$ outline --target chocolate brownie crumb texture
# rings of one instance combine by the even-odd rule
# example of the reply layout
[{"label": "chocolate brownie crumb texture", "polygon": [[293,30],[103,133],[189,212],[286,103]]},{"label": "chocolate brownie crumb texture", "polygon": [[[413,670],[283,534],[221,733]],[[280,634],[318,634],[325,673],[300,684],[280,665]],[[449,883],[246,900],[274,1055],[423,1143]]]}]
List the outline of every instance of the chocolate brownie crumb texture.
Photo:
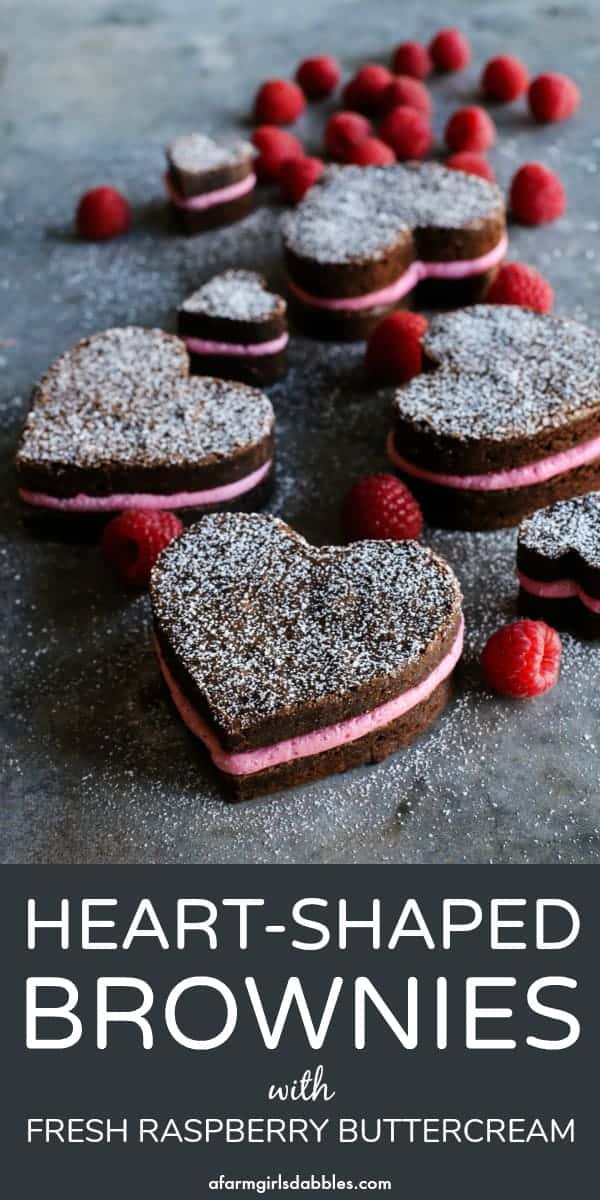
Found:
[{"label": "chocolate brownie crumb texture", "polygon": [[166,154],[168,167],[166,182],[175,215],[184,233],[196,233],[236,221],[247,215],[252,210],[255,179],[253,167],[254,161],[254,149],[250,143],[239,139],[216,139],[202,133],[191,133],[177,137],[167,148]]},{"label": "chocolate brownie crumb texture", "polygon": [[520,525],[517,550],[517,567],[521,585],[519,593],[519,609],[529,615],[539,617],[559,627],[567,627],[586,637],[600,637],[600,491],[556,503],[536,513]]},{"label": "chocolate brownie crumb texture", "polygon": [[519,529],[519,547],[553,562],[558,565],[568,556],[576,556],[593,569],[600,571],[600,491],[557,503],[536,513],[522,523]]},{"label": "chocolate brownie crumb texture", "polygon": [[282,297],[270,291],[263,276],[248,270],[230,270],[211,279],[186,299],[178,309],[177,320],[179,334],[185,339],[190,352],[193,373],[212,374],[264,386],[282,377],[287,368],[287,305]]},{"label": "chocolate brownie crumb texture", "polygon": [[273,317],[285,315],[286,304],[282,297],[269,291],[264,277],[253,271],[231,269],[209,280],[184,301],[180,307],[180,312],[214,318],[245,322],[261,322]]}]

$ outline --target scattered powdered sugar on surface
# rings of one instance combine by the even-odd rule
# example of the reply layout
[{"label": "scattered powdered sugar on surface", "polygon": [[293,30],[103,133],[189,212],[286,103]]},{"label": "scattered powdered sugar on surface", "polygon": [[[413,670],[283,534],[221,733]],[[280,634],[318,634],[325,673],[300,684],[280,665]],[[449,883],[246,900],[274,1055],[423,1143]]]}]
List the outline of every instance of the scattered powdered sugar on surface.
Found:
[{"label": "scattered powdered sugar on surface", "polygon": [[232,269],[210,279],[185,300],[180,307],[183,311],[243,321],[258,321],[285,311],[286,305],[282,297],[268,290],[264,277],[256,272]]},{"label": "scattered powdered sugar on surface", "polygon": [[191,133],[178,136],[167,147],[167,158],[172,165],[181,171],[193,173],[211,170],[216,168],[235,165],[241,160],[254,154],[252,144],[240,139],[226,138],[216,139],[202,133]]},{"label": "scattered powdered sugar on surface", "polygon": [[109,330],[80,343],[55,362],[35,389],[32,406],[27,418],[18,455],[18,461],[97,467],[113,462],[148,465],[197,463],[264,440],[273,427],[272,403],[258,389],[207,377],[187,377],[188,357],[182,341],[159,331],[131,327]]},{"label": "scattered powdered sugar on surface", "polygon": [[208,516],[169,546],[154,570],[152,580],[153,607],[163,633],[220,720],[231,727],[239,721],[245,730],[255,718],[276,714],[278,710],[344,694],[380,676],[394,675],[417,662],[434,639],[442,637],[457,614],[461,596],[449,565],[416,542],[361,542],[348,547],[312,547],[274,518],[253,514],[219,514]]},{"label": "scattered powdered sugar on surface", "polygon": [[528,549],[550,558],[560,558],[573,550],[590,566],[600,569],[600,492],[594,492],[587,495],[557,502],[526,519],[519,528],[519,542]]},{"label": "scattered powdered sugar on surface", "polygon": [[479,177],[447,169],[435,163],[361,168],[352,166],[331,168],[295,210],[282,219],[282,233],[285,246],[297,254],[324,263],[345,263],[357,258],[382,256],[405,233],[418,226],[433,226],[453,230],[487,220],[504,208],[500,190]]},{"label": "scattered powdered sugar on surface", "polygon": [[397,415],[424,431],[466,440],[484,437],[493,441],[515,436],[530,436],[587,415],[600,415],[600,335],[576,322],[512,306],[480,305],[433,318],[423,338],[424,351],[438,366],[413,379],[395,393],[394,408]]}]

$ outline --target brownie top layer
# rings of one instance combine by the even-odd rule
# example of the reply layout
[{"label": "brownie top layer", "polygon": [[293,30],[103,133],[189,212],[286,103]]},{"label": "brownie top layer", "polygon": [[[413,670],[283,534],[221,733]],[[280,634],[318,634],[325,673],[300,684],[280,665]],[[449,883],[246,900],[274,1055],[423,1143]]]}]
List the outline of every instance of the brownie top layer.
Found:
[{"label": "brownie top layer", "polygon": [[362,168],[351,166],[330,168],[294,211],[285,216],[282,223],[283,240],[287,250],[320,263],[348,263],[358,259],[383,257],[400,237],[420,227],[454,230],[486,223],[504,209],[502,196],[498,188],[481,178],[445,168],[439,164],[425,163]]},{"label": "brownie top layer", "polygon": [[178,136],[167,146],[167,159],[172,167],[183,172],[197,173],[235,165],[254,154],[252,144],[241,139],[224,138],[217,139],[202,133],[191,133]]},{"label": "brownie top layer", "polygon": [[403,673],[415,665],[436,640],[441,641],[458,621],[461,599],[459,585],[447,562],[416,542],[360,542],[348,547],[313,547],[282,521],[269,516],[224,513],[206,517],[173,543],[161,556],[151,576],[152,607],[159,630],[207,704],[212,717],[225,733],[248,729],[265,718],[293,712],[312,702],[346,696],[383,676],[398,678],[400,693]]},{"label": "brownie top layer", "polygon": [[274,316],[284,315],[287,307],[284,299],[276,293],[269,291],[265,278],[256,272],[231,269],[209,280],[185,300],[180,306],[179,311],[214,318],[221,318],[247,322],[262,321]]},{"label": "brownie top layer", "polygon": [[521,524],[518,537],[519,545],[546,558],[559,559],[573,552],[592,567],[600,569],[600,491],[559,502],[537,512]]},{"label": "brownie top layer", "polygon": [[420,433],[471,441],[483,438],[493,443],[532,436],[600,415],[600,336],[579,323],[513,306],[481,305],[432,318],[422,342],[427,365],[431,367],[395,393],[394,416],[414,426]]},{"label": "brownie top layer", "polygon": [[41,463],[56,466],[102,467],[113,463],[147,466],[209,463],[268,438],[273,428],[273,409],[264,393],[242,384],[210,378],[188,377],[189,359],[182,341],[159,330],[128,327],[111,329],[80,342],[56,360],[34,390],[31,409],[26,420],[17,457],[17,464]]}]

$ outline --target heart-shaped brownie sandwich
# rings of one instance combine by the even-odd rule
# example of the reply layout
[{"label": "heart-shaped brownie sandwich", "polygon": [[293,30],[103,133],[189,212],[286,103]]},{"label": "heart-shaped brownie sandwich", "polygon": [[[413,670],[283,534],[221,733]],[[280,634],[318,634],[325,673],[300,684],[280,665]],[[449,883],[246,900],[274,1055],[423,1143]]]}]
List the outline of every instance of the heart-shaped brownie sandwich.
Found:
[{"label": "heart-shaped brownie sandwich", "polygon": [[151,594],[157,650],[164,676],[183,721],[202,741],[238,800],[384,758],[424,731],[448,702],[451,676],[462,649],[461,593],[449,564],[418,542],[364,541],[345,547],[315,548],[284,523],[274,517],[226,513],[205,517],[165,549],[152,573]]},{"label": "heart-shaped brownie sandwich", "polygon": [[506,254],[505,206],[499,189],[485,180],[429,162],[380,167],[336,167],[329,169],[295,211],[283,218],[283,242],[294,312],[307,330],[317,336],[350,339],[366,337],[381,316],[406,298],[421,283],[421,299],[457,305],[480,299],[494,269]]},{"label": "heart-shaped brownie sandwich", "polygon": [[270,291],[263,276],[253,271],[232,269],[212,278],[184,301],[178,309],[178,330],[191,355],[192,370],[262,385],[273,382],[284,374],[287,368],[287,305],[282,297]]},{"label": "heart-shaped brownie sandwich", "polygon": [[537,512],[522,523],[519,529],[517,553],[517,572],[520,584],[519,605],[524,614],[548,621],[552,625],[567,626],[588,637],[600,637],[600,491],[556,503]]},{"label": "heart-shaped brownie sandwich", "polygon": [[174,213],[183,232],[193,234],[238,221],[252,211],[256,178],[254,171],[254,151],[251,143],[238,139],[217,139],[202,133],[192,133],[179,136],[169,145],[166,152],[168,168],[165,183]]},{"label": "heart-shaped brownie sandwich", "polygon": [[35,388],[16,457],[21,499],[39,512],[75,514],[108,513],[126,508],[201,510],[241,505],[252,507],[263,499],[271,475],[274,418],[270,402],[259,390],[216,378],[189,378],[189,358],[182,340],[156,329],[115,328],[81,341],[55,361]]},{"label": "heart-shaped brownie sandwich", "polygon": [[393,407],[393,429],[387,446],[391,460],[418,494],[432,523],[452,528],[489,529],[518,523],[524,516],[555,501],[583,493],[600,486],[600,336],[581,324],[513,306],[483,305],[433,318],[422,340],[426,370],[396,392]]}]

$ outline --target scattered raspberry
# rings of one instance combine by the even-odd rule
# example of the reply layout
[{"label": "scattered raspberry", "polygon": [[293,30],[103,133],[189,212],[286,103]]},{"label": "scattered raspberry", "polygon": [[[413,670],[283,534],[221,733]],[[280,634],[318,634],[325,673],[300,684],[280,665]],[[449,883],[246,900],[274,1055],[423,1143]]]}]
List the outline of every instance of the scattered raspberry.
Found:
[{"label": "scattered raspberry", "polygon": [[446,159],[444,165],[448,168],[454,170],[462,171],[466,173],[476,175],[487,180],[493,184],[495,181],[495,175],[492,167],[488,161],[479,155],[469,151],[461,151],[450,156]]},{"label": "scattered raspberry", "polygon": [[461,70],[471,61],[471,50],[469,42],[459,30],[449,27],[438,32],[429,45],[429,52],[437,70],[443,72],[449,72]]},{"label": "scattered raspberry", "polygon": [[488,686],[503,694],[521,698],[539,695],[553,687],[559,678],[561,651],[561,641],[557,632],[542,621],[520,620],[500,628],[490,637],[481,655],[481,665],[484,678]]},{"label": "scattered raspberry", "polygon": [[518,305],[542,313],[551,311],[554,303],[554,293],[550,284],[541,273],[526,264],[511,262],[502,265],[489,287],[485,299],[486,303]]},{"label": "scattered raspberry", "polygon": [[111,187],[104,186],[91,189],[82,196],[78,204],[76,215],[76,225],[80,236],[89,240],[106,240],[124,233],[129,228],[131,212],[128,201],[120,192]]},{"label": "scattered raspberry", "polygon": [[406,41],[398,46],[393,54],[392,65],[394,72],[411,76],[418,79],[425,79],[430,75],[433,69],[433,63],[428,50],[423,44],[415,41]]},{"label": "scattered raspberry", "polygon": [[390,110],[380,124],[379,131],[381,138],[390,145],[400,160],[415,159],[423,158],[431,146],[433,139],[431,128],[427,119],[413,108],[405,105],[400,105]]},{"label": "scattered raspberry", "polygon": [[328,152],[333,158],[344,161],[357,145],[372,134],[372,124],[366,117],[353,112],[341,111],[330,117],[325,128],[325,145]]},{"label": "scattered raspberry", "polygon": [[468,106],[456,111],[448,121],[445,132],[445,140],[450,150],[457,152],[461,151],[480,152],[487,150],[494,144],[496,136],[495,126],[492,120],[484,109],[478,106]]},{"label": "scattered raspberry", "polygon": [[338,85],[341,75],[341,69],[336,59],[326,54],[305,59],[299,65],[296,72],[296,81],[309,99],[318,99],[328,96]]},{"label": "scattered raspberry", "polygon": [[303,156],[303,147],[299,140],[292,134],[273,125],[261,125],[254,130],[252,139],[259,152],[255,162],[255,168],[258,178],[264,181],[272,181],[278,179],[281,166],[288,158]]},{"label": "scattered raspberry", "polygon": [[395,311],[384,317],[373,330],[368,341],[366,351],[366,364],[371,375],[385,382],[402,384],[422,370],[422,353],[421,340],[428,324],[426,318],[420,314],[408,311]]},{"label": "scattered raspberry", "polygon": [[558,175],[541,163],[526,163],[518,170],[512,180],[510,191],[510,206],[512,214],[520,223],[531,225],[536,225],[552,221],[561,216],[566,211],[566,196],[564,187]]},{"label": "scattered raspberry", "polygon": [[306,102],[302,89],[295,83],[281,79],[275,79],[264,82],[260,87],[256,96],[254,112],[256,121],[260,123],[279,125],[289,124],[297,120],[304,110]]},{"label": "scattered raspberry", "polygon": [[382,110],[383,95],[392,79],[392,75],[389,69],[379,64],[369,63],[360,68],[347,84],[343,92],[343,99],[348,108],[369,115],[376,114]]},{"label": "scattered raspberry", "polygon": [[342,527],[344,536],[347,541],[366,539],[406,540],[419,538],[423,529],[423,517],[419,504],[404,483],[392,475],[384,473],[365,477],[354,484],[344,499],[342,506]]},{"label": "scattered raspberry", "polygon": [[166,510],[127,510],[110,520],[104,529],[101,540],[101,550],[104,557],[124,583],[132,587],[147,587],[152,568],[162,550],[183,531],[183,524],[176,515]]},{"label": "scattered raspberry", "polygon": [[580,89],[568,76],[553,72],[538,75],[532,82],[529,88],[528,99],[530,110],[535,120],[539,122],[555,122],[564,120],[573,116],[579,106],[581,96]]},{"label": "scattered raspberry", "polygon": [[324,162],[318,157],[303,156],[290,158],[282,164],[279,176],[280,189],[284,199],[289,203],[297,204],[320,177],[324,170]]},{"label": "scattered raspberry", "polygon": [[397,161],[393,149],[377,137],[368,137],[363,140],[348,153],[345,161],[350,164],[361,166],[384,166]]},{"label": "scattered raspberry", "polygon": [[490,99],[503,102],[510,102],[526,92],[529,81],[528,71],[522,61],[512,55],[500,55],[489,60],[484,68],[481,79],[481,87],[484,94]]},{"label": "scattered raspberry", "polygon": [[390,82],[383,95],[383,111],[386,112],[399,105],[408,105],[423,114],[426,118],[430,117],[432,106],[431,97],[426,87],[420,81],[405,75],[399,75]]}]

